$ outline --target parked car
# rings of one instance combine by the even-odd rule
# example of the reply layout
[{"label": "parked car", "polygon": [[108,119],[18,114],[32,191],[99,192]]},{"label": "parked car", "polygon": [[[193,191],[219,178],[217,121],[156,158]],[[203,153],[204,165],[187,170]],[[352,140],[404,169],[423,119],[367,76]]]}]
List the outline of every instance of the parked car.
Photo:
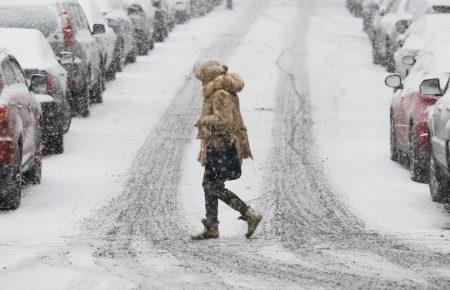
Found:
[{"label": "parked car", "polygon": [[191,1],[189,0],[175,0],[174,9],[175,7],[175,22],[178,24],[186,23],[190,18],[191,16]]},{"label": "parked car", "polygon": [[380,9],[383,10],[387,9],[387,8],[393,0],[363,0],[362,5],[363,30],[368,34],[370,39],[372,39],[373,35],[373,25],[374,19]]},{"label": "parked car", "polygon": [[61,56],[62,53],[69,52],[73,54],[76,58],[74,63],[64,66],[69,75],[69,87],[72,97],[70,101],[73,112],[85,116],[89,115],[90,94],[99,92],[98,88],[100,85],[101,75],[100,62],[96,40],[91,34],[86,18],[80,6],[76,0],[21,0],[19,4],[17,1],[5,0],[0,3],[0,27],[17,28],[26,28],[37,29],[41,31],[47,39],[57,56]]},{"label": "parked car", "polygon": [[346,0],[346,6],[349,11],[356,16],[361,16],[362,10],[362,0]]},{"label": "parked car", "polygon": [[450,9],[450,4],[444,0],[393,0],[386,9],[381,9],[375,18],[374,23],[374,29],[372,46],[373,48],[373,59],[374,63],[380,63],[386,66],[390,72],[395,70],[394,54],[404,43],[407,36],[407,30],[414,21],[425,14],[438,13],[447,13]]},{"label": "parked car", "polygon": [[169,15],[167,2],[164,0],[152,0],[152,4],[155,9],[155,23],[154,40],[158,42],[160,42],[164,41],[164,39],[168,37],[169,29]]},{"label": "parked car", "polygon": [[[102,76],[100,89],[105,90],[105,79],[113,79],[116,73],[114,63],[115,44],[117,40],[117,36],[112,28],[108,26],[107,22],[99,8],[93,0],[78,0],[88,21],[89,27],[97,42],[99,47],[100,61]],[[102,96],[100,93],[97,99],[93,100],[98,103],[102,102]],[[104,33],[102,33],[104,27]]]},{"label": "parked car", "polygon": [[[400,76],[396,74],[391,75],[386,78],[386,84],[396,90],[391,105],[390,114],[391,134],[390,138],[391,142],[391,156],[392,160],[397,161],[406,160],[410,167],[411,176],[412,180],[422,182],[428,181],[430,149],[428,123],[428,117],[430,112],[440,96],[439,94],[433,94],[423,93],[422,86],[423,81],[438,72],[448,68],[450,72],[450,54],[445,51],[446,46],[432,45],[420,53],[416,63],[412,68],[408,76],[402,81]],[[449,66],[445,66],[447,61]]]},{"label": "parked car", "polygon": [[107,20],[108,20],[108,25],[113,29],[117,36],[115,55],[115,59],[114,63],[117,71],[122,71],[123,65],[127,62],[135,62],[138,53],[133,32],[133,25],[132,21],[124,9],[121,0],[95,0],[98,6]]},{"label": "parked car", "polygon": [[438,41],[450,44],[450,37],[447,36],[448,32],[441,28],[450,27],[450,14],[429,14],[421,17],[413,23],[408,31],[408,35],[404,44],[400,49],[395,52],[394,56],[395,68],[396,72],[403,78],[405,78],[414,63],[414,58],[416,58],[419,52],[429,43]]},{"label": "parked car", "polygon": [[150,0],[122,0],[129,17],[131,18],[133,24],[134,32],[133,34],[139,55],[147,55],[150,49],[153,49],[154,45],[154,40],[153,33],[154,35],[155,15],[155,9],[152,4]]},{"label": "parked car", "polygon": [[41,179],[42,161],[42,146],[40,126],[41,110],[40,106],[38,102],[31,91],[39,91],[46,90],[46,80],[44,76],[40,75],[32,75],[29,87],[22,70],[16,59],[10,53],[3,49],[0,49],[0,207],[7,210],[16,209],[20,206],[22,184],[24,179],[32,183],[40,183]]},{"label": "parked car", "polygon": [[191,8],[192,16],[196,17],[205,15],[207,12],[207,0],[191,0]]},{"label": "parked car", "polygon": [[[63,142],[64,134],[68,132],[71,122],[71,111],[68,99],[67,72],[58,61],[53,51],[44,36],[40,31],[32,29],[6,28],[0,28],[0,46],[6,49],[14,55],[20,64],[24,71],[26,77],[29,81],[33,75],[42,75],[46,81],[46,90],[39,93],[47,96],[40,98],[42,110],[41,126],[44,149],[46,152],[59,154],[63,152],[64,148]],[[74,57],[71,53],[67,53],[60,61],[67,64],[73,62]]]},{"label": "parked car", "polygon": [[441,69],[435,73],[426,76],[421,85],[421,94],[440,97],[436,104],[429,115],[428,124],[430,131],[429,139],[431,143],[429,188],[431,197],[434,202],[444,202],[448,204],[450,201],[450,147],[449,149],[450,133],[449,129],[450,123],[450,96],[448,90],[449,81],[450,63],[449,59],[441,61]]}]

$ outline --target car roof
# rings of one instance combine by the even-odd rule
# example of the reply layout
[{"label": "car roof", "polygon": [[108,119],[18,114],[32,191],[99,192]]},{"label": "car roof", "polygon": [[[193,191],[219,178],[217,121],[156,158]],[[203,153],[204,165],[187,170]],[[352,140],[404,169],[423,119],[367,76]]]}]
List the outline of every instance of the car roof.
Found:
[{"label": "car roof", "polygon": [[43,34],[38,30],[33,29],[11,28],[0,28],[0,46],[5,48],[13,54],[19,62],[23,68],[38,69],[45,69],[57,63],[54,53]]}]

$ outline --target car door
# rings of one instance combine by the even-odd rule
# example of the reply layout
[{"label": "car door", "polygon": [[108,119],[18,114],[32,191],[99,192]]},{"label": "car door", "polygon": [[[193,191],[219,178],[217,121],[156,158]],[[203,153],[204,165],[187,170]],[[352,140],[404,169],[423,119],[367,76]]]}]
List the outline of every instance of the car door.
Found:
[{"label": "car door", "polygon": [[67,2],[63,4],[68,14],[75,31],[75,40],[80,47],[83,52],[83,54],[87,61],[91,69],[95,72],[96,66],[96,61],[99,57],[95,55],[96,47],[96,40],[92,35],[90,31],[89,26],[80,6],[74,2]]},{"label": "car door", "polygon": [[409,118],[410,120],[409,109],[415,96],[414,95],[417,90],[417,85],[423,73],[419,68],[420,67],[415,67],[415,70],[411,72],[405,80],[403,84],[404,88],[400,94],[400,99],[398,102],[398,107],[397,112],[395,115],[395,124],[397,140],[398,144],[403,152],[408,150],[409,142],[408,143],[409,135]]},{"label": "car door", "polygon": [[34,142],[32,134],[35,133],[31,127],[32,121],[29,110],[30,103],[29,102],[29,95],[30,93],[27,87],[25,79],[21,74],[21,70],[13,58],[7,58],[1,65],[5,75],[8,85],[7,92],[10,96],[13,104],[17,109],[18,116],[20,116],[20,123],[18,126],[22,139],[22,155],[23,153],[22,163],[26,163],[34,154]]}]

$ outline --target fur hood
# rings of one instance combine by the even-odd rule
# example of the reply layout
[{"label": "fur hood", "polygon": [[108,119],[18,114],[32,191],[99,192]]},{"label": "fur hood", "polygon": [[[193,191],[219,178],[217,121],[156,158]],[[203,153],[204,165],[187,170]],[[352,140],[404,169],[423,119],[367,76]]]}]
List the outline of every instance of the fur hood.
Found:
[{"label": "fur hood", "polygon": [[204,86],[203,91],[205,98],[209,97],[211,95],[215,92],[219,90],[224,90],[230,93],[235,94],[243,90],[244,86],[244,82],[240,75],[234,73],[230,74],[226,73],[218,76],[214,80],[209,82]]},{"label": "fur hood", "polygon": [[219,76],[224,74],[228,72],[228,67],[220,65],[220,63],[214,60],[209,60],[197,63],[194,67],[194,74],[197,79],[201,80],[203,84],[207,84],[215,79]]}]

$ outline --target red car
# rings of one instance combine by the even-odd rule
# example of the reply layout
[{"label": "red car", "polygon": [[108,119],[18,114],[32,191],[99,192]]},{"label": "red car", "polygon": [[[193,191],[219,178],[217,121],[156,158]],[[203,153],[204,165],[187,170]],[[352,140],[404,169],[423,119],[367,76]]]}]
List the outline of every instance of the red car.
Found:
[{"label": "red car", "polygon": [[41,178],[42,158],[42,152],[41,135],[39,123],[41,114],[41,109],[39,104],[34,95],[30,90],[37,92],[45,92],[47,86],[45,77],[41,75],[34,75],[30,81],[31,85],[28,86],[22,70],[15,58],[6,51],[0,49],[0,207],[3,209],[16,209],[20,205],[21,197],[21,191],[23,180],[28,180],[32,183],[39,183]]},{"label": "red car", "polygon": [[429,154],[430,150],[428,124],[427,126],[428,116],[432,106],[437,102],[438,96],[428,95],[422,95],[420,92],[420,85],[424,79],[428,78],[434,67],[434,58],[432,53],[423,52],[420,56],[407,77],[403,82],[399,75],[395,74],[388,76],[385,81],[387,86],[394,88],[395,92],[391,103],[390,114],[390,128],[391,159],[395,161],[399,161],[404,163],[410,167],[411,179],[418,182],[427,182],[429,169]]}]

